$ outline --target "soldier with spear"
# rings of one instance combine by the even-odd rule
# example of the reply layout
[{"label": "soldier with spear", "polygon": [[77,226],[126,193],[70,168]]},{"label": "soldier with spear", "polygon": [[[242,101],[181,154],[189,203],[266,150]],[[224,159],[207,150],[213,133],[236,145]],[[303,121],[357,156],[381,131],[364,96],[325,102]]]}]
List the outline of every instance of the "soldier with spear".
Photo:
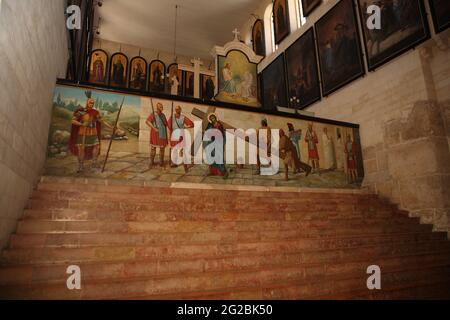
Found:
[{"label": "soldier with spear", "polygon": [[153,168],[156,155],[156,149],[159,148],[160,152],[160,166],[165,168],[164,158],[165,154],[165,150],[168,145],[170,136],[170,131],[168,122],[163,112],[164,108],[161,103],[157,103],[156,112],[155,111],[152,98],[151,100],[152,114],[148,118],[146,122],[147,126],[149,126],[151,130],[150,133],[150,154],[149,169]]},{"label": "soldier with spear", "polygon": [[92,96],[92,91],[86,91],[85,93],[87,100],[85,107],[80,108],[74,112],[72,120],[71,136],[69,142],[69,147],[72,154],[78,157],[79,167],[77,172],[80,173],[84,171],[84,161],[93,160],[93,167],[99,166],[97,162],[101,151],[101,136],[102,124],[109,128],[113,129],[113,127],[103,119],[99,111],[94,109],[95,102]]},{"label": "soldier with spear", "polygon": [[[173,108],[173,101],[172,106],[171,121],[169,122],[170,130],[172,133],[170,144],[172,149],[179,145],[184,145],[184,137],[179,135],[175,136],[177,132],[176,129],[181,130],[194,128],[194,122],[182,113],[182,108],[178,105],[175,109],[175,114]],[[184,164],[184,169],[187,174],[189,168],[193,165]],[[177,167],[173,162],[171,165],[172,168]],[[184,156],[183,152],[182,150],[180,156],[182,157]]]}]

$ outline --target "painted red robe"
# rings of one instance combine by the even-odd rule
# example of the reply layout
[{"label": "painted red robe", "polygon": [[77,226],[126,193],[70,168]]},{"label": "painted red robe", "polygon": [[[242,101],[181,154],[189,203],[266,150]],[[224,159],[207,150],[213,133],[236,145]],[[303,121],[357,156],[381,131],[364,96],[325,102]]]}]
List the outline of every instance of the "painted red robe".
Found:
[{"label": "painted red robe", "polygon": [[163,113],[156,113],[156,117],[158,117],[158,121],[153,113],[148,117],[147,121],[152,123],[156,127],[158,128],[159,132],[152,128],[151,127],[150,134],[150,143],[151,147],[161,148],[165,148],[168,144],[168,133],[167,129],[169,125],[165,116]]},{"label": "painted red robe", "polygon": [[[87,122],[91,122],[90,128],[83,127],[73,124],[71,128],[71,134],[69,142],[69,148],[72,154],[78,157],[81,149],[84,149],[84,160],[92,160],[94,157],[94,153],[93,155],[94,148],[98,146],[98,151],[100,154],[101,129],[100,114],[97,110],[93,109],[87,110],[84,108],[80,108],[74,112],[73,117],[77,121],[82,123]],[[81,138],[85,137],[84,141],[85,140],[95,135],[99,142],[94,145],[89,145],[80,143]]]},{"label": "painted red robe", "polygon": [[312,160],[319,160],[319,155],[317,145],[319,143],[317,135],[315,131],[310,131],[308,130],[305,136],[305,142],[307,143],[308,147],[308,151],[309,159]]}]

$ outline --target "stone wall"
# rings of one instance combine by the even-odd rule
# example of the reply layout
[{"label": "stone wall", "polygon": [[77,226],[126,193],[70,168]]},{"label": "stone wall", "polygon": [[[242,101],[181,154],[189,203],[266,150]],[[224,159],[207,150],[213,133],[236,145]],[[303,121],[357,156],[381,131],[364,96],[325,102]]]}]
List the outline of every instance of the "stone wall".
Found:
[{"label": "stone wall", "polygon": [[426,42],[413,51],[407,53],[309,108],[316,116],[354,122],[361,124],[361,135],[366,176],[364,185],[372,190],[398,204],[415,216],[421,217],[423,223],[434,223],[435,230],[450,231],[450,145],[449,141],[450,105],[450,51],[448,47],[449,31]]},{"label": "stone wall", "polygon": [[[364,185],[384,197],[410,211],[412,215],[421,217],[424,223],[433,223],[436,230],[450,230],[450,52],[449,47],[450,29],[436,36],[430,19],[432,39],[361,78],[311,106],[307,111],[314,112],[316,116],[361,124],[361,137],[366,175]],[[306,20],[306,24],[294,32],[280,44],[279,50],[269,55],[259,66],[260,72],[307,30],[338,1],[325,0],[321,6]],[[267,0],[260,7],[258,14],[262,18],[265,8],[271,2]],[[247,39],[252,20],[242,27]]]},{"label": "stone wall", "polygon": [[20,217],[34,184],[41,173],[45,159],[49,124],[51,114],[53,91],[57,77],[65,77],[68,55],[64,13],[64,0],[3,0],[1,4],[0,19],[0,97],[1,104],[0,113],[0,174],[1,178],[0,189],[0,248],[4,247],[10,234],[15,230],[17,221]]}]

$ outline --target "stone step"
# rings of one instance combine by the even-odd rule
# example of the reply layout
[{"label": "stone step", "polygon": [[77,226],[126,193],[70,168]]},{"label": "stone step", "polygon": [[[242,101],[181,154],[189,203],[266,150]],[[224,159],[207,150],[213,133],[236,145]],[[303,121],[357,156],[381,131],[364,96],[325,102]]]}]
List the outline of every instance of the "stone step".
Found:
[{"label": "stone step", "polygon": [[225,221],[221,222],[189,221],[149,222],[92,221],[56,221],[34,220],[23,220],[18,223],[17,234],[62,233],[120,233],[124,232],[131,233],[204,232],[217,232],[224,231],[235,232],[252,231],[301,230],[306,234],[311,233],[334,234],[339,235],[386,233],[411,232],[419,232],[432,231],[432,225],[420,225],[414,220],[405,220],[399,217],[399,220],[393,219],[388,220],[384,219],[346,219],[324,220],[288,221]]},{"label": "stone step", "polygon": [[[247,271],[193,274],[181,274],[174,276],[143,278],[112,279],[85,281],[80,291],[68,291],[65,281],[57,284],[45,284],[6,286],[1,288],[0,293],[1,298],[60,299],[116,299],[157,296],[177,293],[178,297],[193,292],[219,290],[231,292],[244,288],[261,292],[262,296],[255,296],[254,299],[293,299],[339,293],[348,291],[363,290],[366,286],[367,274],[351,274],[347,273],[339,275],[334,274],[329,276],[310,276],[297,267],[288,267],[260,271],[252,270]],[[439,278],[439,281],[448,280],[448,266],[424,268],[420,270],[404,270],[383,273],[384,285],[390,290],[409,285],[413,282],[420,284],[424,282],[429,283]]]},{"label": "stone step", "polygon": [[[131,211],[100,210],[78,209],[43,209],[39,210],[33,209],[29,209],[25,210],[23,220],[44,220],[67,221],[75,220],[120,221],[167,222],[165,221],[253,221],[284,220],[288,221],[297,220],[341,219],[372,218],[381,218],[386,219],[394,217],[399,218],[409,219],[409,217],[399,211],[382,210],[374,211],[365,211],[357,212],[356,210],[348,211],[324,210],[320,211],[316,210],[309,210],[302,209],[297,212],[292,212],[284,213],[268,211],[262,212],[241,212],[237,211],[207,212],[172,211]],[[414,220],[419,221],[419,219]]]},{"label": "stone step", "polygon": [[194,197],[188,201],[172,201],[162,198],[158,201],[141,202],[127,201],[109,201],[107,198],[101,201],[75,200],[49,200],[33,199],[29,200],[26,209],[45,210],[71,209],[84,210],[92,210],[129,211],[138,212],[142,211],[199,212],[212,213],[235,212],[252,212],[263,213],[269,211],[282,213],[293,212],[297,213],[302,211],[309,212],[337,211],[352,212],[374,212],[378,210],[396,210],[382,206],[377,207],[371,206],[364,207],[351,204],[342,204],[336,205],[331,203],[323,202],[299,204],[289,204],[275,203],[256,201],[257,202],[244,201],[234,202],[229,200],[197,201]]},{"label": "stone step", "polygon": [[[271,286],[264,286],[260,288],[233,288],[233,290],[215,290],[174,294],[129,297],[126,299],[141,300],[261,300],[266,299],[273,300],[277,299],[281,300],[349,300],[353,299],[362,300],[385,299],[450,299],[450,279],[439,270],[425,281],[421,281],[416,285],[406,282],[402,282],[392,279],[398,274],[388,273],[388,277],[383,280],[382,290],[369,291],[367,287],[361,288],[361,284],[367,280],[363,278],[349,279],[343,279],[340,286],[334,281],[333,286],[336,287],[344,287],[339,290],[330,290],[327,285],[320,284],[320,278],[315,283],[307,284],[299,284],[298,282],[282,283],[275,284]],[[334,291],[334,294],[317,295],[317,288],[327,292]],[[350,285],[349,281],[354,281],[354,288]],[[282,296],[277,298],[274,296]]]},{"label": "stone step", "polygon": [[[358,273],[365,272],[368,266],[375,263],[381,267],[383,271],[397,268],[441,266],[450,265],[450,255],[437,254],[396,256],[392,257],[382,256],[358,261],[354,259],[343,262],[336,261],[318,264],[310,263],[303,263],[298,253],[259,255],[202,259],[153,260],[105,262],[86,262],[78,264],[82,272],[82,280],[117,279],[131,277],[148,277],[153,276],[176,275],[182,273],[191,273],[241,271],[251,269],[268,269],[282,266],[289,267],[296,266],[303,269],[304,273],[310,275],[323,275],[350,272]],[[68,277],[66,271],[68,265],[64,263],[17,265],[0,268],[0,286],[8,285],[65,281]]]},{"label": "stone step", "polygon": [[322,234],[307,234],[300,230],[292,230],[288,231],[271,231],[221,232],[204,232],[198,233],[194,232],[174,233],[142,233],[138,234],[120,233],[100,233],[84,234],[80,233],[68,234],[18,234],[12,235],[9,248],[12,249],[18,249],[52,247],[59,248],[79,248],[93,246],[137,246],[194,244],[231,244],[241,242],[254,242],[278,240],[292,240],[329,241],[358,244],[368,242],[378,243],[380,244],[393,242],[398,243],[403,243],[428,240],[446,240],[448,235],[444,232],[438,233],[421,232],[362,235],[341,235],[341,236]]},{"label": "stone step", "polygon": [[[294,283],[290,286],[286,285],[276,286],[267,289],[263,291],[263,299],[284,300],[288,299],[292,300],[301,299],[306,299],[310,300],[319,299],[325,299],[332,296],[336,299],[340,296],[350,293],[350,297],[358,297],[357,291],[360,294],[365,293],[369,296],[376,294],[372,291],[368,290],[366,285],[367,275],[365,276],[357,277],[339,280],[333,280],[325,282],[318,282],[312,283],[307,286],[302,286]],[[402,291],[432,285],[450,284],[450,275],[448,271],[449,267],[445,266],[431,269],[424,268],[417,271],[404,269],[397,272],[386,272],[382,273],[382,289],[378,296],[383,294],[388,298],[390,297],[395,298],[394,294]],[[425,294],[431,294],[428,290]]]},{"label": "stone step", "polygon": [[[207,191],[195,195],[179,193],[171,194],[159,194],[157,189],[153,194],[120,194],[100,192],[70,191],[58,191],[38,190],[34,192],[31,198],[37,200],[58,201],[56,200],[67,201],[80,201],[81,198],[84,201],[105,201],[118,202],[149,203],[164,201],[184,202],[190,201],[195,197],[196,202],[204,202],[209,201],[211,197]],[[254,195],[250,197],[244,193],[232,194],[227,192],[223,192],[214,196],[215,202],[239,202],[243,201],[253,203],[258,203],[281,204],[287,205],[292,204],[299,205],[303,204],[308,205],[313,205],[319,203],[318,199],[310,198],[308,194],[299,194],[295,197],[292,196],[288,197],[285,196],[281,197],[277,194],[272,197],[268,197],[267,194],[259,196]],[[319,199],[331,205],[357,205],[394,208],[392,204],[381,202],[376,198],[360,198],[356,197],[348,198],[337,198],[329,197],[323,193],[323,199]]]},{"label": "stone step", "polygon": [[179,184],[164,184],[160,186],[153,184],[150,186],[144,186],[142,181],[125,181],[111,180],[107,181],[103,180],[96,181],[87,179],[74,179],[68,178],[72,181],[64,181],[65,178],[56,178],[56,181],[44,181],[40,183],[37,188],[38,191],[52,191],[77,192],[124,194],[142,195],[141,196],[158,194],[159,195],[183,195],[196,196],[206,194],[216,197],[226,194],[232,197],[236,196],[259,197],[267,197],[269,191],[274,197],[281,198],[295,198],[301,196],[306,196],[311,199],[352,199],[356,198],[365,199],[377,199],[376,195],[357,189],[327,189],[292,188],[274,187],[233,186],[219,185]]},{"label": "stone step", "polygon": [[376,255],[410,254],[414,252],[419,253],[432,253],[436,251],[445,251],[450,248],[450,244],[446,241],[429,241],[406,243],[394,243],[381,245],[377,244],[359,245],[352,246],[341,244],[334,245],[317,243],[305,241],[274,241],[270,242],[225,244],[185,245],[171,245],[138,247],[132,246],[65,248],[48,248],[14,249],[4,250],[0,261],[1,265],[9,265],[43,263],[67,263],[74,264],[82,262],[123,261],[137,261],[145,259],[152,259],[156,261],[160,259],[193,259],[256,255],[266,255],[282,253],[299,253],[298,258],[305,262],[320,262],[316,259],[326,261],[333,259],[342,259],[342,257],[367,258]]},{"label": "stone step", "polygon": [[[449,296],[450,272],[450,246],[445,233],[432,233],[432,226],[420,224],[418,218],[409,218],[407,213],[369,193],[359,190],[316,190],[265,187],[189,185],[185,184],[130,182],[106,180],[44,177],[31,197],[16,233],[12,236],[9,248],[0,255],[0,298],[67,299],[292,299],[356,298],[371,299],[432,297],[435,288],[438,298]],[[382,292],[367,291],[367,266],[376,264],[382,268]],[[66,287],[68,265],[79,265],[82,271],[82,291],[69,291]]]},{"label": "stone step", "polygon": [[[419,299],[450,299],[450,278],[443,276],[439,270],[433,277],[414,285],[407,282],[402,282],[393,279],[398,273],[390,273],[383,283],[382,290],[369,290],[365,287],[361,289],[361,283],[365,283],[365,279],[343,279],[340,284],[335,281],[333,282],[334,289],[327,288],[327,285],[317,284],[321,281],[311,284],[300,285],[297,283],[281,283],[277,285],[253,289],[247,288],[234,288],[233,291],[227,290],[222,290],[195,292],[154,296],[147,296],[129,297],[126,299],[141,300],[261,300],[265,299],[272,300],[369,300],[389,300],[400,299],[404,300]],[[335,292],[332,294],[316,295],[319,290],[323,292]],[[414,284],[415,279],[410,279]]]}]

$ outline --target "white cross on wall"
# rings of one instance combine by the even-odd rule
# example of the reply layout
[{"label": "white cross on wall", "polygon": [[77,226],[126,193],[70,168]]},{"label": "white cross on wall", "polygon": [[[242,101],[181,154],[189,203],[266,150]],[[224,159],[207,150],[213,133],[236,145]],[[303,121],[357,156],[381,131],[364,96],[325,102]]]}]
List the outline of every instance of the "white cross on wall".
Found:
[{"label": "white cross on wall", "polygon": [[233,33],[235,37],[234,41],[235,40],[236,41],[240,41],[239,38],[240,33],[237,28],[233,31]]}]

